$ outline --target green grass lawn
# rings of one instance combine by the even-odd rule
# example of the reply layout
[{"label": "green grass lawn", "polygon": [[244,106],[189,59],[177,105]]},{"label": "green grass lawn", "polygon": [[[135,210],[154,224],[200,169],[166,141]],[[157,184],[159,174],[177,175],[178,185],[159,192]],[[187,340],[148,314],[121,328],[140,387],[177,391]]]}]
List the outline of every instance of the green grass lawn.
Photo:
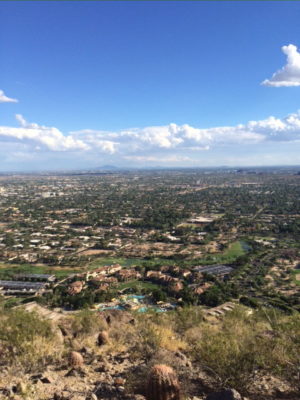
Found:
[{"label": "green grass lawn", "polygon": [[80,272],[80,270],[61,267],[61,268],[57,269],[54,267],[42,266],[28,265],[30,264],[13,265],[1,263],[0,266],[0,279],[11,279],[14,275],[19,274],[54,274],[58,278],[63,278],[71,274],[76,272]]},{"label": "green grass lawn", "polygon": [[236,241],[231,244],[228,249],[227,248],[223,254],[223,257],[227,257],[231,259],[233,258],[235,259],[245,254],[245,251],[243,247],[243,243],[239,241]]},{"label": "green grass lawn", "polygon": [[220,263],[225,264],[229,264],[233,262],[239,257],[245,254],[251,249],[247,249],[248,244],[241,241],[237,241],[232,243],[221,253],[208,254],[207,256],[201,259],[199,259],[199,264],[203,265],[210,264],[216,264]]},{"label": "green grass lawn", "polygon": [[94,269],[105,265],[118,264],[119,264],[125,267],[128,267],[136,265],[143,266],[160,265],[173,264],[174,260],[165,259],[161,258],[153,258],[149,259],[137,258],[133,258],[111,257],[102,257],[94,260],[89,264],[88,269]]},{"label": "green grass lawn", "polygon": [[111,257],[99,257],[90,263],[88,268],[90,269],[94,269],[105,265],[118,264],[125,266],[140,265],[143,260],[144,259],[135,258],[131,258]]},{"label": "green grass lawn", "polygon": [[160,286],[150,282],[138,281],[130,281],[128,282],[124,282],[120,284],[116,287],[117,290],[121,290],[127,288],[135,288],[137,287],[141,289],[145,288],[146,289],[159,289],[160,287]]},{"label": "green grass lawn", "polygon": [[[0,279],[11,279],[13,275],[21,273],[36,274],[53,274],[58,278],[63,278],[73,273],[84,272],[86,267],[79,268],[59,267],[53,267],[45,265],[38,266],[27,264],[12,264],[0,263]],[[143,266],[152,266],[174,264],[185,266],[195,265],[195,260],[182,260],[158,258],[152,258],[148,259],[142,258],[105,257],[104,257],[99,257],[91,262],[88,266],[88,269],[94,269],[106,265],[117,264],[117,263],[125,267],[128,267],[136,265]],[[207,257],[197,260],[196,263],[203,264],[226,263],[230,263],[236,260],[240,256],[244,255],[246,252],[244,243],[240,241],[237,241],[230,244],[229,247],[219,254],[209,254]]]}]

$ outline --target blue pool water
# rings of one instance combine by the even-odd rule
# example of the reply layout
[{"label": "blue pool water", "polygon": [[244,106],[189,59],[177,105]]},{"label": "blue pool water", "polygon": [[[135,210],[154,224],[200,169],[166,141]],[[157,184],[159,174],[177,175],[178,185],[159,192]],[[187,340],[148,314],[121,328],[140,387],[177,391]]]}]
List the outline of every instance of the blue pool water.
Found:
[{"label": "blue pool water", "polygon": [[138,309],[139,314],[140,313],[143,313],[148,311],[148,307],[142,307]]},{"label": "blue pool water", "polygon": [[240,241],[240,243],[242,248],[245,252],[249,252],[252,248],[251,247],[249,244],[243,241]]},{"label": "blue pool water", "polygon": [[[165,312],[168,310],[155,305],[150,305],[146,304],[147,302],[142,301],[147,297],[144,295],[127,295],[126,298],[128,300],[133,300],[133,299],[137,300],[140,306],[135,310],[139,313],[144,313],[148,311],[154,311],[158,313]],[[126,310],[126,304],[122,305],[123,304],[117,304],[119,305],[111,306],[101,306],[99,307],[99,311],[112,310]]]},{"label": "blue pool water", "polygon": [[99,309],[100,311],[109,310],[124,310],[124,307],[119,305],[115,305],[117,306],[108,306],[100,307]]}]

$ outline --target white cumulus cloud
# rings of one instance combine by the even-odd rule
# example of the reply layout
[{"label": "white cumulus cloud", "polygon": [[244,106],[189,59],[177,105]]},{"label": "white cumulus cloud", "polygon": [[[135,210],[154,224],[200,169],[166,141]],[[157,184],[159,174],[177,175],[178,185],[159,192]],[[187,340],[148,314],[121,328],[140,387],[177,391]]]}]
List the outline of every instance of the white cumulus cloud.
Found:
[{"label": "white cumulus cloud", "polygon": [[[264,147],[261,144],[273,146],[277,143],[295,143],[295,149],[300,142],[300,111],[280,119],[272,116],[262,120],[255,120],[233,126],[219,126],[208,128],[199,128],[186,124],[180,125],[173,123],[161,126],[153,126],[115,131],[92,130],[88,129],[64,133],[55,127],[49,127],[29,122],[21,115],[16,115],[19,126],[15,127],[7,126],[0,126],[0,141],[1,157],[6,157],[26,160],[26,153],[30,154],[32,159],[42,160],[44,156],[60,159],[62,164],[70,162],[74,164],[91,160],[96,163],[100,160],[107,160],[114,163],[124,162],[135,164],[150,163],[176,165],[192,164],[196,160],[207,158],[206,154],[212,149],[223,152],[223,148],[230,149],[235,152],[242,148],[252,150]],[[23,154],[22,158],[17,156]]]},{"label": "white cumulus cloud", "polygon": [[18,114],[16,118],[20,124],[20,127],[12,127],[0,126],[0,141],[22,143],[29,145],[35,149],[41,149],[53,151],[67,151],[86,150],[88,149],[88,145],[79,140],[77,140],[70,136],[64,136],[56,127],[47,127],[32,123],[27,123],[25,119],[20,115]]},{"label": "white cumulus cloud", "polygon": [[287,56],[287,61],[286,65],[272,75],[271,79],[267,79],[262,82],[262,85],[276,87],[281,87],[300,86],[300,54],[298,51],[296,46],[292,44],[287,45],[281,48],[283,53]]},{"label": "white cumulus cloud", "polygon": [[16,103],[19,101],[16,99],[7,97],[2,89],[1,91],[0,89],[0,103]]}]

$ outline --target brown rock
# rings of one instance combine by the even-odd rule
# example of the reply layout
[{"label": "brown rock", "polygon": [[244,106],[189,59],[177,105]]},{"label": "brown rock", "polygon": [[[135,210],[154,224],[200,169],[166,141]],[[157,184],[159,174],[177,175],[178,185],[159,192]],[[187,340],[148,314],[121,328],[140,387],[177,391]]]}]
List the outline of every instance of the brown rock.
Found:
[{"label": "brown rock", "polygon": [[118,377],[114,380],[114,384],[118,386],[122,386],[124,385],[126,380],[120,377]]},{"label": "brown rock", "polygon": [[18,382],[16,386],[16,393],[17,393],[22,395],[26,393],[27,389],[27,387],[25,383],[23,382]]},{"label": "brown rock", "polygon": [[69,400],[70,398],[69,393],[66,391],[63,391],[59,392],[55,392],[53,398],[53,400]]},{"label": "brown rock", "polygon": [[68,377],[78,377],[82,378],[86,376],[86,373],[83,368],[79,367],[75,368],[72,368],[70,371],[69,370],[65,376]]},{"label": "brown rock", "polygon": [[206,398],[205,400],[242,400],[242,396],[234,389],[226,389],[228,390],[224,390],[217,392],[210,393]]},{"label": "brown rock", "polygon": [[40,379],[41,382],[47,384],[53,383],[54,381],[52,377],[48,374],[47,375],[43,375]]}]

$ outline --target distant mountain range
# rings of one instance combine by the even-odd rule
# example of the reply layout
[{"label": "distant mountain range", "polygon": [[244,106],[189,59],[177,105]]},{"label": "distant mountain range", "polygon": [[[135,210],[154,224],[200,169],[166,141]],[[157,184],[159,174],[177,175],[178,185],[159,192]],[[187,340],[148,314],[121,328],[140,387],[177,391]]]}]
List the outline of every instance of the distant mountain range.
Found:
[{"label": "distant mountain range", "polygon": [[92,169],[95,170],[118,170],[123,169],[113,165],[102,165],[104,166],[100,166]]}]

